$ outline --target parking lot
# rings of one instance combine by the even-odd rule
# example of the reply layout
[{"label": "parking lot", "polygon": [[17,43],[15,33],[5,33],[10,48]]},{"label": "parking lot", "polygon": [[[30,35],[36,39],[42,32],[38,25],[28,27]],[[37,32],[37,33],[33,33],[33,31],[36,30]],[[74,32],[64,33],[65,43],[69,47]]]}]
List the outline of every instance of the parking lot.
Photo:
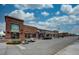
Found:
[{"label": "parking lot", "polygon": [[79,38],[77,37],[65,37],[63,38],[54,38],[50,40],[36,40],[36,42],[31,42],[28,44],[26,44],[22,45],[24,44],[14,45],[8,45],[4,43],[0,43],[0,55],[54,55],[55,54],[62,49],[74,42]]},{"label": "parking lot", "polygon": [[63,49],[56,53],[56,55],[79,55],[79,40],[75,41],[77,42],[74,42]]}]

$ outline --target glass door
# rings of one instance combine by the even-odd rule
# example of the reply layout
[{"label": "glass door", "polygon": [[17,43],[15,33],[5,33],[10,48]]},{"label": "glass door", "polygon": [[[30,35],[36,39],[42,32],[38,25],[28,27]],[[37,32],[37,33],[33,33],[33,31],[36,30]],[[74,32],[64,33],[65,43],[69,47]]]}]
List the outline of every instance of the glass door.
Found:
[{"label": "glass door", "polygon": [[19,39],[19,33],[13,32],[11,34],[11,38],[14,39]]}]

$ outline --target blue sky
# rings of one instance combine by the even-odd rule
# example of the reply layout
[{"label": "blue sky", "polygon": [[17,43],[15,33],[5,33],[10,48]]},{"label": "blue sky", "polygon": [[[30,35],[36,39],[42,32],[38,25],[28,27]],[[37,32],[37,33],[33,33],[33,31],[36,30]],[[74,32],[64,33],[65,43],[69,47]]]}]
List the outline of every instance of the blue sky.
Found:
[{"label": "blue sky", "polygon": [[63,4],[29,4],[25,5],[17,4],[18,5],[10,4],[5,4],[7,5],[0,4],[0,22],[1,26],[0,24],[0,30],[5,30],[5,20],[4,16],[7,15],[12,17],[17,18],[24,20],[26,25],[29,25],[37,27],[43,29],[54,30],[58,30],[62,32],[63,31],[67,32],[76,33],[78,34],[79,30],[77,29],[79,29],[78,24],[79,26],[79,16],[78,18],[79,14],[79,5],[75,4],[63,5],[65,4],[61,5]]}]

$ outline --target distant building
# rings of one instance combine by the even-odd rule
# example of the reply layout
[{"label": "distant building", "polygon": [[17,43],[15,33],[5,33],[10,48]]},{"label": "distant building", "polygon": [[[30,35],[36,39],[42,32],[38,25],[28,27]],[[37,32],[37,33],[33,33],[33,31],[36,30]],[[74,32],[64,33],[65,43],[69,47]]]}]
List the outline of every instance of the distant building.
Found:
[{"label": "distant building", "polygon": [[73,36],[77,36],[74,34],[73,34],[66,32],[62,32],[61,34],[60,32],[58,36],[61,37]]},{"label": "distant building", "polygon": [[56,37],[58,33],[59,32],[55,30],[53,31],[41,29],[39,29],[39,38],[48,37]]}]

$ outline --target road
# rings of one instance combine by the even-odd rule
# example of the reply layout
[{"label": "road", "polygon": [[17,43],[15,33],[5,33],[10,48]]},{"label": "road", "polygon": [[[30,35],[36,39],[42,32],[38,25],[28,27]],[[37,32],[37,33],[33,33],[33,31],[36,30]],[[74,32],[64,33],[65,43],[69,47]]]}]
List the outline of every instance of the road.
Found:
[{"label": "road", "polygon": [[67,46],[78,39],[78,37],[64,37],[66,38],[61,38],[57,39],[59,38],[54,38],[51,40],[38,40],[35,42],[23,45],[24,44],[16,45],[7,45],[4,43],[0,43],[0,54],[3,55],[53,55],[59,51],[60,50]]}]

